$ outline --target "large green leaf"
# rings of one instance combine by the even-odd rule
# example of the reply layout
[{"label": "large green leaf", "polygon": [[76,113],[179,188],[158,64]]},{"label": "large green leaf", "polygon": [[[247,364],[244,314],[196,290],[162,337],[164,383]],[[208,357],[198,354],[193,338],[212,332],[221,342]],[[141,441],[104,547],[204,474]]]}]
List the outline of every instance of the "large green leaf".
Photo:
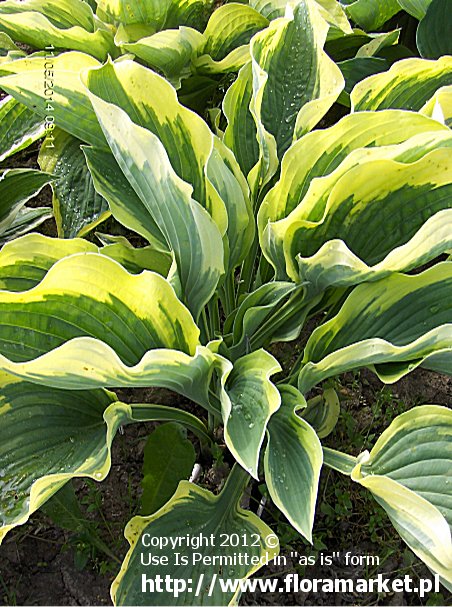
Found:
[{"label": "large green leaf", "polygon": [[[333,32],[351,33],[352,30],[345,13],[345,10],[337,0],[316,0],[317,6],[322,16],[328,23]],[[268,19],[272,20],[285,15],[286,7],[287,3],[286,0],[250,0],[249,4]]]},{"label": "large green leaf", "polygon": [[0,481],[0,541],[13,526],[25,523],[30,515],[35,511],[70,478],[77,476],[88,476],[99,481],[105,477],[110,467],[110,445],[117,427],[124,421],[125,415],[121,409],[104,411],[115,399],[113,394],[100,390],[58,390],[25,382],[2,372],[0,376],[0,466],[2,470]]},{"label": "large green leaf", "polygon": [[254,477],[258,479],[258,467],[260,450],[263,442],[268,421],[274,412],[279,408],[281,400],[278,390],[270,380],[270,376],[282,369],[274,357],[264,350],[260,350],[244,356],[236,361],[230,374],[223,374],[221,400],[226,444],[238,462]]},{"label": "large green leaf", "polygon": [[195,200],[207,208],[205,189],[204,169],[213,146],[213,136],[205,121],[196,114],[179,103],[175,89],[162,77],[141,65],[128,59],[117,63],[109,62],[100,68],[86,71],[82,78],[92,95],[92,102],[96,100],[93,96],[118,107],[125,111],[132,122],[145,128],[158,137],[164,147],[172,167],[179,177],[193,186]]},{"label": "large green leaf", "polygon": [[88,251],[97,251],[97,247],[88,241],[81,239],[64,240],[47,237],[40,234],[29,234],[5,244],[0,251],[0,289],[11,291],[25,291],[35,286],[40,282],[52,265],[64,257],[76,253]]},{"label": "large green leaf", "polygon": [[[0,328],[0,368],[30,381],[65,389],[83,389],[111,386],[157,386],[171,389],[197,402],[208,409],[212,409],[208,394],[212,373],[216,367],[224,375],[230,371],[232,364],[217,354],[219,342],[212,342],[206,347],[198,345],[199,330],[188,311],[180,302],[168,282],[157,274],[145,271],[137,276],[131,275],[116,262],[103,255],[89,252],[65,257],[53,265],[40,283],[29,291],[17,293],[4,291],[0,293],[3,323]],[[221,415],[217,407],[213,407],[214,414]]]},{"label": "large green leaf", "polygon": [[[115,605],[169,605],[180,604],[221,605],[234,604],[239,592],[230,588],[222,592],[220,580],[239,580],[247,578],[277,555],[279,547],[276,537],[267,526],[253,513],[243,510],[239,504],[245,481],[245,473],[235,466],[221,493],[217,496],[186,481],[181,482],[177,491],[170,501],[156,513],[148,517],[135,517],[127,524],[125,534],[130,546],[120,572],[112,585],[111,594]],[[168,538],[167,546],[152,548],[152,555],[160,559],[167,558],[163,571],[172,578],[186,582],[186,589],[177,596],[167,588],[157,593],[150,583],[142,592],[142,575],[153,582],[157,574],[162,574],[162,565],[147,564],[147,551],[144,547],[149,537]],[[201,535],[212,540],[197,551],[187,548],[183,538],[194,538]],[[233,547],[233,541],[224,547],[226,537],[240,537],[240,546]],[[175,552],[186,555],[188,559],[186,563],[176,560]],[[193,556],[202,553],[205,559],[203,564]],[[238,554],[244,555],[239,559],[233,556]],[[173,549],[171,541],[175,542]]]},{"label": "large green leaf", "polygon": [[161,28],[165,22],[171,4],[171,0],[148,0],[145,2],[138,0],[98,0],[97,4],[99,9],[109,16],[113,21],[125,24],[143,23],[151,25],[157,29]]},{"label": "large green leaf", "polygon": [[[399,162],[412,162],[433,148],[448,145],[450,131],[439,123],[410,112],[388,110],[380,112],[370,112],[353,114],[344,118],[340,122],[326,130],[313,132],[303,137],[290,148],[283,160],[280,180],[266,196],[259,210],[258,219],[260,242],[265,255],[275,268],[278,277],[285,280],[288,271],[293,280],[298,280],[298,269],[295,263],[295,257],[301,250],[296,251],[289,242],[296,230],[310,227],[314,229],[318,223],[329,222],[329,198],[341,182],[349,190],[343,194],[349,201],[358,199],[353,193],[355,183],[351,189],[349,177],[366,173],[366,166],[381,169],[381,163],[386,163],[396,175]],[[369,199],[369,193],[364,193],[365,183],[361,187],[364,199]],[[384,197],[388,189],[385,183],[380,195]],[[337,233],[331,232],[325,240],[337,237]],[[425,180],[430,169],[425,165]],[[311,256],[315,251],[315,247],[310,249]],[[393,146],[405,141],[403,145]],[[336,224],[334,229],[341,227]]]},{"label": "large green leaf", "polygon": [[187,479],[192,471],[196,456],[195,449],[186,435],[186,430],[178,423],[166,423],[155,429],[149,436],[145,445],[144,454],[141,505],[141,514],[146,515],[154,513],[166,503],[176,490],[180,480]]},{"label": "large green leaf", "polygon": [[192,72],[191,63],[205,42],[204,37],[195,29],[182,26],[177,29],[169,29],[135,40],[127,35],[127,31],[121,25],[115,38],[116,43],[126,51],[134,54],[152,68],[161,71],[176,88],[180,88],[182,79],[188,77]]},{"label": "large green leaf", "polygon": [[88,49],[90,54],[101,60],[105,60],[109,53],[114,55],[114,46],[112,32],[95,19],[89,5],[81,0],[59,0],[55,2],[39,2],[35,0],[26,0],[19,3],[9,0],[0,4],[0,28],[14,39],[36,48],[43,49],[52,45],[57,48],[84,51]]},{"label": "large green leaf", "polygon": [[356,57],[338,63],[345,80],[345,85],[344,90],[338,100],[340,102],[348,107],[350,103],[349,95],[356,84],[369,76],[386,71],[390,67],[388,62],[385,59],[377,57]]},{"label": "large green leaf", "polygon": [[323,48],[329,26],[321,16],[316,4],[311,0],[302,0],[292,10],[289,5],[287,16],[273,21],[268,28],[254,36],[251,42],[251,51],[253,67],[253,111],[257,124],[261,159],[260,173],[265,182],[275,171],[279,160],[290,146],[294,138],[313,128],[336,100],[344,85],[343,77],[338,67],[326,54]]},{"label": "large green leaf", "polygon": [[42,280],[49,269],[59,260],[76,253],[85,252],[97,252],[116,260],[131,273],[138,274],[144,269],[152,270],[166,277],[168,273],[171,263],[170,257],[149,247],[135,249],[126,241],[111,242],[102,247],[97,247],[85,239],[57,239],[38,234],[30,234],[6,243],[0,252],[0,289],[11,291],[23,291],[33,288]]},{"label": "large green leaf", "polygon": [[394,15],[399,12],[400,8],[398,0],[343,0],[342,4],[344,4],[348,15],[356,24],[368,31],[375,30],[379,28]]},{"label": "large green leaf", "polygon": [[[91,56],[78,52],[68,52],[52,58],[53,73],[58,75],[53,82],[51,101],[52,109],[51,113],[57,126],[83,141],[103,148],[108,147],[85,89],[80,80],[80,72],[85,68],[98,66],[99,62]],[[49,97],[43,96],[43,85],[44,71],[43,58],[33,56],[0,65],[0,87],[41,117],[46,118],[50,110],[46,109],[49,103]]]},{"label": "large green leaf", "polygon": [[103,390],[61,390],[24,381],[0,371],[0,466],[2,473],[0,480],[0,543],[9,530],[26,522],[31,514],[56,493],[70,479],[76,477],[87,477],[97,481],[103,480],[109,472],[111,463],[111,444],[119,426],[140,421],[178,419],[183,423],[194,424],[193,431],[202,433],[202,424],[193,416],[184,412],[157,405],[128,405],[117,401],[113,393]]},{"label": "large green leaf", "polygon": [[80,147],[81,141],[59,129],[54,129],[52,140],[46,139],[41,147],[38,159],[41,169],[55,175],[56,179],[52,186],[53,190],[53,206],[59,237],[68,238],[85,235],[110,215],[107,202],[95,191],[92,178],[86,163],[84,154]]},{"label": "large green leaf", "polygon": [[416,37],[416,43],[421,56],[430,59],[437,59],[444,55],[452,55],[452,42],[449,34],[452,28],[452,15],[450,3],[446,0],[432,0],[423,19],[418,25]]},{"label": "large green leaf", "polygon": [[280,409],[272,416],[268,425],[268,442],[265,452],[265,480],[272,500],[292,524],[308,541],[312,541],[312,532],[320,471],[323,459],[321,444],[316,433],[308,423],[297,415],[296,411],[305,407],[306,402],[298,390],[290,386],[280,386],[282,402]]},{"label": "large green leaf", "polygon": [[381,110],[388,108],[398,108],[418,111],[423,105],[440,87],[452,84],[452,57],[446,56],[434,61],[422,59],[407,59],[398,61],[386,72],[369,77],[357,84],[351,94],[352,107],[354,111]]},{"label": "large green leaf", "polygon": [[264,16],[247,4],[233,2],[224,5],[215,10],[210,18],[204,33],[205,45],[200,56],[195,62],[195,66],[200,72],[236,71],[250,60],[249,49],[249,42],[253,35],[267,26],[269,22]]},{"label": "large green leaf", "polygon": [[432,0],[398,0],[399,6],[420,21],[424,17],[429,6]]},{"label": "large green leaf", "polygon": [[[315,208],[305,217],[297,219],[295,211],[287,220],[288,226],[283,240],[288,274],[299,282],[307,281],[311,292],[321,291],[331,285],[346,286],[367,280],[375,280],[391,272],[411,269],[433,259],[451,247],[452,191],[452,169],[450,161],[452,137],[433,142],[433,150],[418,160],[403,165],[400,161],[376,159],[355,166],[338,179],[331,191],[322,217],[316,221]],[[307,195],[304,203],[307,209],[312,199]],[[411,212],[407,218],[407,208]],[[289,267],[294,262],[293,270]]]},{"label": "large green leaf", "polygon": [[389,32],[373,33],[367,33],[358,28],[354,28],[350,33],[335,38],[326,42],[325,49],[334,60],[338,62],[357,57],[364,57],[375,56],[388,47],[392,47],[398,41],[399,30],[394,30]]},{"label": "large green leaf", "polygon": [[395,274],[376,282],[359,285],[351,293],[336,316],[316,329],[308,340],[305,350],[303,364],[298,380],[299,390],[305,393],[313,386],[327,378],[355,368],[367,366],[375,371],[383,382],[392,383],[419,365],[429,368],[431,363],[437,371],[451,373],[452,349],[452,262],[442,262],[420,274],[411,276]]},{"label": "large green leaf", "polygon": [[204,35],[206,39],[206,44],[204,48],[204,53],[208,54],[215,60],[222,60],[233,50],[239,46],[248,44],[253,35],[268,25],[268,20],[251,7],[245,4],[237,3],[232,2],[219,7],[211,16],[207,25]]},{"label": "large green leaf", "polygon": [[168,28],[173,28],[182,25],[193,27],[200,31],[204,30],[211,12],[212,8],[211,0],[172,0],[170,6],[165,27]]},{"label": "large green leaf", "polygon": [[0,162],[17,152],[24,149],[43,136],[45,132],[45,127],[42,118],[37,114],[33,112],[10,96],[6,96],[0,104],[0,120],[2,127],[2,131],[0,135]]},{"label": "large green leaf", "polygon": [[[35,288],[23,293],[4,292],[0,295],[3,321],[0,340],[2,353],[15,361],[28,361],[57,347],[74,338],[85,336],[102,340],[113,348],[121,360],[130,365],[136,364],[149,349],[156,348],[173,348],[192,355],[196,348],[199,331],[187,309],[178,301],[171,287],[163,277],[150,272],[144,272],[137,276],[130,274],[115,261],[96,253],[80,253],[63,259],[52,267],[41,282]],[[149,292],[153,294],[152,300],[148,296]]]},{"label": "large green leaf", "polygon": [[143,236],[156,248],[162,251],[168,251],[169,248],[164,236],[146,207],[125,176],[112,153],[101,149],[82,146],[96,191],[107,200],[110,209],[114,217],[125,226]]},{"label": "large green leaf", "polygon": [[371,452],[362,454],[351,474],[352,478],[370,491],[381,506],[385,509],[397,531],[415,554],[448,583],[452,585],[452,544],[451,540],[452,514],[452,495],[450,489],[452,465],[452,410],[432,404],[413,408],[397,417],[379,438]]},{"label": "large green leaf", "polygon": [[63,29],[73,26],[78,26],[88,31],[93,31],[94,25],[94,18],[92,10],[88,4],[81,0],[22,0],[18,3],[10,0],[7,0],[1,4],[0,13],[10,14],[14,14],[18,15],[22,13],[35,12],[39,12],[52,22],[54,25]]},{"label": "large green leaf", "polygon": [[[91,94],[93,105],[116,160],[150,215],[159,227],[174,255],[185,301],[197,319],[202,308],[211,297],[223,272],[223,248],[221,235],[215,223],[206,210],[192,197],[193,187],[178,176],[171,165],[167,154],[160,140],[150,131],[133,123],[124,110]],[[166,201],[165,205],[160,204],[162,200]]]}]

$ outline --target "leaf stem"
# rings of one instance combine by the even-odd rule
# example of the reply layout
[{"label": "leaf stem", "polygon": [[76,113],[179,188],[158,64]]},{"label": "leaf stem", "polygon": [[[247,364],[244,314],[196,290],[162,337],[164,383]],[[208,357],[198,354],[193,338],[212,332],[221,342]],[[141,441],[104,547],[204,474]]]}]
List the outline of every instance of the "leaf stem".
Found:
[{"label": "leaf stem", "polygon": [[230,508],[238,506],[242,495],[251,477],[238,463],[235,463],[219,496],[220,500],[225,502],[225,504]]},{"label": "leaf stem", "polygon": [[152,404],[147,403],[139,404],[130,404],[133,419],[137,421],[173,421],[181,423],[191,430],[200,440],[203,443],[208,442],[212,444],[213,440],[204,423],[197,417],[183,410],[162,405]]}]

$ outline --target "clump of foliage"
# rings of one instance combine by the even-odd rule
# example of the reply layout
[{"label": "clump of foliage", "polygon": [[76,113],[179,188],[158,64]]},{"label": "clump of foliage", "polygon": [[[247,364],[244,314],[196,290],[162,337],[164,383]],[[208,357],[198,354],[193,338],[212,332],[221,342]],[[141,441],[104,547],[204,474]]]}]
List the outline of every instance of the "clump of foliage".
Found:
[{"label": "clump of foliage", "polygon": [[[195,456],[180,425],[192,431],[205,453],[215,453],[223,439],[234,467],[218,496],[186,480],[178,466],[163,489],[170,498],[162,507],[151,486],[160,470],[148,453],[146,498],[151,514],[132,518],[125,531],[131,546],[111,590],[114,604],[162,604],[172,597],[141,593],[141,538],[145,532],[154,536],[242,534],[258,539],[241,548],[251,557],[274,557],[279,547],[265,542],[272,530],[253,513],[239,508],[242,493],[251,479],[264,479],[270,498],[297,531],[310,541],[322,464],[347,475],[374,496],[409,547],[450,587],[452,566],[450,483],[452,412],[436,404],[415,407],[396,417],[369,451],[356,456],[321,447],[321,440],[333,430],[341,407],[328,379],[367,366],[385,383],[393,383],[417,367],[452,374],[452,263],[446,258],[452,247],[452,167],[451,163],[452,61],[442,28],[449,18],[443,2],[305,0],[228,3],[216,9],[201,0],[131,2],[70,0],[7,2],[0,4],[0,27],[4,34],[0,86],[8,94],[2,119],[16,125],[0,143],[3,159],[46,134],[39,153],[41,172],[4,174],[28,188],[20,203],[51,181],[60,240],[33,233],[8,242],[0,252],[0,471],[1,537],[28,518],[76,476],[100,481],[109,473],[111,444],[120,426],[149,420],[172,421],[151,444],[156,461],[169,453],[185,462]],[[157,403],[123,404],[111,388],[165,387],[203,407],[205,416]],[[246,578],[257,569],[240,563],[225,571],[216,565],[203,570],[206,588],[200,604],[224,604],[237,599],[219,590],[207,596],[211,576]],[[274,342],[295,342],[313,317],[319,320],[297,360],[284,370],[268,349]],[[80,238],[109,215],[148,244],[135,249],[125,237],[102,235],[102,247]],[[418,55],[403,28],[375,32],[402,9],[401,22],[417,26]],[[52,101],[43,98],[43,70],[52,50]],[[212,556],[236,552],[236,548],[218,546],[208,548]],[[38,51],[23,57],[14,40],[33,46]],[[175,577],[197,578],[189,565]],[[43,128],[42,120],[51,113],[56,128]]]}]

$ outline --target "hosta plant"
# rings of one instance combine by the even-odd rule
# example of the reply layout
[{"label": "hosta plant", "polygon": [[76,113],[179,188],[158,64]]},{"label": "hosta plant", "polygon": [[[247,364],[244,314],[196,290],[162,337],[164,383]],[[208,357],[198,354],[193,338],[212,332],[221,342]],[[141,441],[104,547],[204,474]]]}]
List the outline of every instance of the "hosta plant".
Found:
[{"label": "hosta plant", "polygon": [[[172,84],[151,69],[125,57],[104,62],[75,50],[54,57],[55,93],[53,102],[58,144],[63,150],[69,137],[77,139],[95,189],[117,221],[146,240],[147,246],[134,250],[124,238],[96,245],[79,238],[62,240],[31,234],[7,243],[0,252],[0,439],[0,537],[24,522],[75,476],[101,481],[109,473],[111,445],[120,426],[150,420],[176,422],[190,430],[207,455],[224,441],[234,465],[219,495],[183,479],[167,503],[154,512],[133,518],[125,529],[130,548],[111,590],[114,604],[173,604],[171,593],[146,594],[141,592],[141,575],[162,572],[140,564],[143,533],[156,537],[243,533],[258,540],[240,547],[251,557],[272,558],[278,551],[269,528],[257,515],[240,507],[242,493],[253,479],[265,481],[271,499],[298,532],[311,541],[321,465],[340,471],[372,493],[408,546],[448,586],[452,585],[451,502],[450,488],[452,411],[434,404],[415,407],[396,418],[368,452],[356,456],[321,447],[321,440],[333,429],[338,413],[338,399],[328,380],[345,372],[367,367],[384,382],[393,383],[417,367],[452,374],[452,262],[445,260],[452,247],[452,136],[447,124],[451,106],[452,58],[406,59],[356,85],[350,93],[351,112],[328,128],[318,127],[345,88],[343,73],[324,49],[331,26],[319,6],[333,3],[304,0],[293,3],[250,38],[248,57],[226,93],[214,127],[181,103]],[[41,101],[42,58],[30,57],[3,63],[0,87],[32,111]],[[257,565],[166,568],[166,574],[193,580],[204,574],[202,596],[184,595],[182,601],[218,605],[238,600],[232,592],[208,591],[212,577],[246,578],[256,571]],[[167,388],[200,407],[201,415],[161,403],[121,403],[112,389],[145,387]],[[295,342],[313,317],[318,323],[290,368],[283,368],[272,353],[273,342]],[[39,158],[48,180],[55,171],[44,144]],[[212,556],[237,552],[217,545],[206,550]],[[173,554],[169,546],[153,553]],[[176,449],[177,436],[167,449]]]}]

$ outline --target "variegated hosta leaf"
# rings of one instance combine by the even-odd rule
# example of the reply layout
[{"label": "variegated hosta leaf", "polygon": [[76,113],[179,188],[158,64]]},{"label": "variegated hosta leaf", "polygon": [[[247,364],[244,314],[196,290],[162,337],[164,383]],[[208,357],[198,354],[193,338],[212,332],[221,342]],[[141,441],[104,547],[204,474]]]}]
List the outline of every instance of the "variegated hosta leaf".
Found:
[{"label": "variegated hosta leaf", "polygon": [[169,273],[172,261],[171,255],[156,249],[151,246],[136,248],[131,245],[127,239],[119,237],[116,242],[107,243],[103,246],[99,248],[99,253],[115,260],[121,264],[129,273],[138,274],[144,269],[153,271],[166,278]]},{"label": "variegated hosta leaf", "polygon": [[273,21],[268,28],[254,36],[251,41],[251,52],[253,68],[253,111],[256,120],[260,150],[260,175],[264,181],[268,180],[276,170],[278,161],[290,146],[294,138],[313,128],[328,110],[337,98],[344,86],[344,81],[338,66],[325,54],[323,47],[329,26],[322,17],[314,0],[301,0],[292,9],[289,3],[286,17]]},{"label": "variegated hosta leaf", "polygon": [[302,368],[298,378],[298,388],[304,393],[325,379],[358,367],[368,367],[375,371],[381,380],[387,383],[395,382],[410,371],[420,365],[450,374],[452,367],[452,262],[442,262],[420,274],[412,276],[396,274],[373,283],[361,284],[353,290],[336,316],[316,329],[308,340],[305,350]]},{"label": "variegated hosta leaf", "polygon": [[297,410],[306,407],[306,402],[301,394],[293,386],[280,386],[282,403],[280,408],[271,418],[267,428],[268,442],[265,452],[265,479],[269,493],[276,506],[280,509],[290,522],[308,541],[312,542],[312,532],[319,479],[323,458],[321,445],[317,434],[307,422],[296,414]]},{"label": "variegated hosta leaf", "polygon": [[98,69],[88,70],[81,76],[91,94],[91,98],[94,104],[97,98],[121,108],[135,124],[145,128],[158,137],[165,149],[172,167],[179,177],[193,186],[195,200],[207,208],[205,189],[204,169],[213,146],[213,136],[205,121],[196,114],[178,103],[176,90],[162,77],[141,65],[129,60],[125,60],[118,63],[109,62]]},{"label": "variegated hosta leaf", "polygon": [[341,3],[344,3],[348,16],[358,25],[369,32],[379,28],[395,14],[400,11],[398,0],[345,0]]},{"label": "variegated hosta leaf", "polygon": [[[452,207],[450,199],[452,192],[452,167],[450,161],[452,136],[444,141],[445,147],[431,151],[415,162],[403,164],[399,161],[378,159],[360,164],[346,172],[332,188],[323,217],[315,222],[313,209],[306,219],[295,219],[296,211],[286,220],[287,228],[284,237],[284,251],[289,275],[299,281],[307,281],[311,294],[323,291],[329,286],[349,286],[367,280],[375,280],[391,272],[413,269],[449,250],[452,245]],[[295,273],[290,269],[291,261],[296,258],[298,267]],[[413,214],[406,218],[406,208]],[[371,173],[374,177],[370,184],[369,177]]]},{"label": "variegated hosta leaf", "polygon": [[351,33],[326,41],[325,50],[337,63],[348,59],[375,56],[382,50],[392,46],[397,42],[400,30],[394,30],[389,32],[373,33],[367,33],[358,28],[354,28]]},{"label": "variegated hosta leaf", "polygon": [[[333,32],[339,31],[343,33],[350,34],[352,30],[345,13],[344,9],[338,1],[334,0],[315,0],[322,16],[328,23]],[[287,4],[286,0],[250,0],[249,4],[268,19],[271,20],[284,16]],[[294,5],[296,2],[292,2]]]},{"label": "variegated hosta leaf", "polygon": [[420,113],[429,116],[451,128],[452,126],[452,85],[450,86],[446,86],[438,89],[431,99],[427,101],[420,111]]},{"label": "variegated hosta leaf", "polygon": [[221,379],[222,385],[221,402],[226,444],[236,459],[254,478],[258,479],[258,467],[260,451],[268,421],[281,404],[280,395],[277,388],[269,379],[271,375],[281,371],[281,367],[274,357],[264,350],[257,350],[237,360],[230,374],[224,373]]},{"label": "variegated hosta leaf", "polygon": [[452,509],[452,412],[449,408],[433,405],[424,405],[410,410],[397,417],[379,438],[371,452],[362,454],[351,474],[352,478],[370,491],[378,502],[386,511],[394,526],[402,538],[421,560],[432,570],[440,575],[447,584],[452,585],[452,544],[451,539]]},{"label": "variegated hosta leaf", "polygon": [[175,420],[187,425],[193,432],[205,437],[205,427],[199,419],[183,411],[158,405],[128,405],[117,401],[114,393],[103,390],[63,390],[30,383],[0,371],[0,470],[0,543],[8,531],[14,527],[25,523],[32,514],[70,479],[76,477],[88,477],[101,482],[107,475],[111,466],[110,448],[118,426],[135,422],[155,420]]},{"label": "variegated hosta leaf", "polygon": [[147,239],[155,249],[168,253],[169,247],[163,234],[136,192],[125,176],[110,150],[106,151],[96,148],[82,146],[96,191],[107,200],[110,209],[114,217],[124,225]]},{"label": "variegated hosta leaf", "polygon": [[449,34],[452,28],[452,14],[450,10],[451,6],[448,0],[432,0],[427,10],[426,14],[418,26],[416,36],[416,44],[422,58],[437,59],[444,55],[452,55],[452,43]]},{"label": "variegated hosta leaf", "polygon": [[89,252],[65,257],[53,265],[39,284],[30,290],[18,293],[2,291],[0,295],[2,322],[0,329],[0,368],[30,381],[68,389],[84,389],[109,386],[159,386],[171,389],[209,408],[208,390],[211,376],[215,367],[226,373],[233,365],[215,353],[219,342],[213,342],[206,347],[199,345],[199,330],[188,311],[180,302],[168,282],[156,273],[144,271],[137,276],[130,274],[116,262],[103,255]]},{"label": "variegated hosta leaf", "polygon": [[388,71],[367,78],[356,85],[351,94],[351,100],[353,111],[381,110],[388,108],[398,108],[418,111],[431,96],[441,87],[452,84],[452,57],[446,55],[435,61],[414,58],[397,61]]},{"label": "variegated hosta leaf", "polygon": [[418,134],[431,131],[447,132],[444,127],[413,112],[388,110],[379,112],[369,112],[345,116],[336,124],[326,129],[314,131],[304,136],[294,143],[283,159],[281,166],[281,176],[277,184],[266,196],[259,211],[259,224],[263,229],[268,220],[274,221],[286,217],[293,211],[306,194],[312,181],[316,178],[332,173],[347,157],[354,150],[367,147],[377,147],[398,144]]},{"label": "variegated hosta leaf", "polygon": [[78,26],[88,31],[92,31],[94,24],[94,18],[92,10],[87,2],[76,0],[72,3],[67,0],[22,0],[18,3],[11,0],[3,2],[0,9],[0,13],[11,14],[18,14],[30,12],[39,12],[57,26],[63,29],[73,26]]},{"label": "variegated hosta leaf", "polygon": [[47,207],[25,208],[26,202],[39,193],[43,187],[52,182],[52,175],[33,169],[7,169],[0,176],[0,243],[21,235],[52,216],[51,210]]},{"label": "variegated hosta leaf", "polygon": [[244,175],[247,176],[259,160],[259,146],[257,140],[257,133],[256,124],[250,109],[253,96],[253,81],[252,66],[249,62],[241,69],[235,82],[228,88],[223,101],[223,110],[228,122],[224,135],[224,143],[233,151],[236,158]]},{"label": "variegated hosta leaf", "polygon": [[4,245],[0,252],[0,289],[10,291],[25,291],[34,287],[42,280],[49,269],[59,260],[76,253],[89,252],[100,253],[117,261],[131,273],[139,273],[144,269],[152,270],[166,277],[172,261],[169,256],[154,250],[150,247],[135,249],[126,241],[107,244],[99,248],[89,241],[82,239],[57,239],[38,234],[29,234]]},{"label": "variegated hosta leaf", "polygon": [[95,191],[92,178],[86,163],[84,154],[80,147],[81,141],[60,129],[53,129],[52,138],[46,138],[41,147],[38,161],[41,169],[53,174],[56,178],[52,185],[53,193],[53,206],[59,238],[71,238],[85,235],[110,215],[107,202]]},{"label": "variegated hosta leaf", "polygon": [[171,4],[171,0],[147,0],[144,2],[141,0],[98,0],[97,4],[99,9],[107,15],[112,21],[127,24],[133,24],[137,23],[148,24],[157,29],[162,28],[166,20]]},{"label": "variegated hosta leaf", "polygon": [[175,88],[180,88],[182,79],[190,76],[192,72],[191,63],[205,42],[203,35],[195,29],[182,26],[177,29],[164,30],[135,40],[127,35],[127,30],[120,25],[115,40],[117,45],[121,46],[123,50],[134,54],[150,67],[163,73]]},{"label": "variegated hosta leaf", "polygon": [[259,331],[268,323],[273,323],[275,314],[280,309],[284,302],[298,287],[293,283],[273,281],[265,284],[246,296],[231,317],[227,319],[225,327],[226,331],[232,330],[229,343],[228,341],[230,356],[232,360],[244,354],[248,349],[252,350],[263,345],[258,338]]},{"label": "variegated hosta leaf", "polygon": [[[290,275],[293,280],[298,280],[298,269],[294,261],[298,253],[287,238],[287,231],[309,226],[314,229],[317,222],[329,221],[329,197],[341,180],[344,187],[347,180],[349,184],[348,171],[364,174],[366,162],[369,170],[385,161],[395,174],[399,162],[411,162],[433,148],[448,145],[450,131],[437,122],[410,112],[388,110],[380,112],[358,113],[346,117],[334,126],[322,131],[316,131],[305,136],[293,145],[283,159],[280,180],[266,196],[260,208],[258,216],[259,236],[264,254],[276,270],[277,277],[283,279]],[[355,182],[345,195],[350,205],[350,192],[354,192]],[[337,233],[330,232],[326,240],[337,237]],[[285,256],[285,247],[290,247],[291,253]],[[385,183],[380,196],[388,190]],[[405,141],[403,146],[392,146]],[[394,147],[388,148],[378,147],[389,145]],[[373,157],[375,164],[369,162]],[[395,235],[402,236],[398,230]]]},{"label": "variegated hosta leaf", "polygon": [[195,28],[199,31],[204,31],[208,21],[212,8],[212,4],[210,0],[172,0],[170,5],[165,26],[166,29],[173,28],[183,25]]},{"label": "variegated hosta leaf", "polygon": [[[238,597],[238,591],[229,590],[223,592],[219,580],[238,580],[248,578],[264,564],[272,560],[279,553],[279,544],[273,542],[276,538],[269,527],[253,513],[243,510],[239,505],[244,483],[244,472],[235,466],[219,496],[186,481],[180,483],[178,489],[169,502],[153,515],[146,517],[134,517],[126,527],[125,534],[130,546],[121,569],[111,588],[111,594],[115,605],[170,605],[179,604],[222,605],[235,604]],[[142,591],[142,575],[151,580],[162,571],[161,565],[147,564],[147,551],[141,540],[151,537],[164,537],[175,542],[188,535],[192,537],[201,535],[215,538],[214,542],[202,548],[204,558],[210,557],[213,564],[207,566],[200,562],[193,562],[193,552],[187,552],[188,564],[177,563],[174,549],[169,541],[167,546],[152,548],[152,555],[160,558],[166,556],[168,564],[164,571],[173,579],[185,580],[192,590],[181,593],[177,598],[167,589],[163,592]],[[242,538],[254,538],[240,543],[239,547],[222,547],[220,538],[235,536]],[[239,553],[248,555],[239,564],[235,558],[232,565],[227,566],[219,559]]]},{"label": "variegated hosta leaf", "polygon": [[24,0],[18,3],[12,0],[7,0],[0,5],[0,28],[15,40],[25,43],[33,47],[43,49],[51,45],[57,48],[84,51],[88,49],[90,54],[101,60],[105,60],[109,53],[114,55],[114,46],[112,33],[94,17],[90,6],[81,0],[58,0],[58,2],[42,2],[38,0]]},{"label": "variegated hosta leaf", "polygon": [[237,71],[250,59],[249,50],[249,42],[254,34],[268,26],[268,20],[262,15],[247,4],[233,2],[222,6],[215,10],[210,18],[204,33],[205,45],[201,51],[200,56],[194,63],[197,70],[202,73],[212,73],[224,71]]},{"label": "variegated hosta leaf", "polygon": [[220,139],[215,138],[214,147],[207,163],[205,171],[207,181],[208,195],[212,201],[215,197],[219,197],[218,206],[224,204],[227,214],[227,228],[225,236],[227,240],[227,246],[225,252],[225,265],[226,273],[232,272],[234,268],[241,264],[249,253],[255,234],[255,222],[253,210],[250,202],[248,185],[233,154],[223,143]]},{"label": "variegated hosta leaf", "polygon": [[[83,141],[99,147],[107,148],[106,142],[89,99],[85,88],[80,80],[80,73],[84,68],[95,67],[99,65],[98,61],[89,55],[78,52],[68,52],[52,58],[50,64],[54,75],[53,80],[51,107],[55,122],[60,128]],[[34,112],[44,118],[49,114],[48,106],[49,100],[43,94],[44,61],[42,57],[29,57],[0,65],[0,87]]]},{"label": "variegated hosta leaf", "polygon": [[110,444],[118,426],[127,420],[127,406],[107,408],[115,399],[113,394],[102,390],[59,390],[26,382],[0,371],[0,466],[2,473],[0,477],[0,542],[10,529],[27,521],[29,517],[69,479],[76,476],[86,476],[99,480],[105,479],[110,467]]},{"label": "variegated hosta leaf", "polygon": [[[197,320],[204,306],[213,294],[224,270],[222,236],[212,217],[191,195],[196,195],[191,184],[182,180],[173,168],[164,146],[159,138],[150,131],[134,123],[122,108],[107,102],[95,94],[91,94],[92,103],[115,158],[124,174],[155,223],[159,228],[174,255],[185,301]],[[87,80],[91,91],[98,91],[99,78],[104,79],[103,69],[88,73]],[[185,155],[182,161],[184,150],[173,146],[173,156],[178,155],[181,164],[194,174],[196,170]],[[132,77],[135,67],[126,61],[114,66],[106,66],[108,71],[125,67],[127,77]],[[163,131],[170,135],[177,146],[177,132],[163,122]],[[142,106],[144,112],[149,107],[150,119],[158,120],[158,116],[154,114],[151,106]],[[197,147],[191,143],[185,147],[191,151],[192,159]],[[127,105],[131,103],[133,89],[124,98]],[[135,81],[140,90],[148,90],[143,82]],[[133,210],[126,209],[125,213],[133,214]],[[149,72],[153,76],[170,85],[157,76]],[[160,204],[162,200],[166,201],[165,205]]]},{"label": "variegated hosta leaf", "polygon": [[2,127],[2,131],[0,135],[0,162],[17,152],[26,148],[45,134],[45,127],[44,122],[41,117],[13,98],[7,95],[0,103],[0,120]]}]

